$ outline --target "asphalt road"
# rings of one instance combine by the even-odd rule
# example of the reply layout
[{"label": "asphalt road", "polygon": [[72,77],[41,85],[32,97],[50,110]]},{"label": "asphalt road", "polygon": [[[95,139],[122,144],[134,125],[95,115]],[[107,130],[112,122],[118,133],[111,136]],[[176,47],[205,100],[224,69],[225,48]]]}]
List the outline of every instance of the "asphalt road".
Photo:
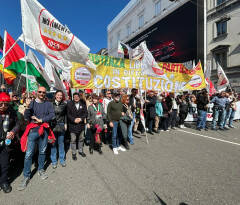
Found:
[{"label": "asphalt road", "polygon": [[164,205],[232,205],[240,205],[240,124],[235,124],[238,128],[227,131],[198,131],[189,128],[182,130],[176,130],[168,132],[161,132],[159,135],[149,136],[149,145],[146,143],[145,136],[140,139],[135,138],[135,145],[131,146],[131,150],[126,152],[122,152],[117,156],[113,155],[112,151],[105,145],[103,149],[103,155],[101,156],[95,151],[93,155],[89,155],[87,147],[84,148],[88,156],[84,159],[79,156],[77,161],[72,161],[70,151],[67,155],[67,168],[58,167],[55,171],[50,165],[47,169],[49,177],[46,181],[41,180],[37,174],[34,175],[26,190],[21,192],[17,191],[17,187],[23,176],[17,177],[12,184],[13,190],[10,194],[4,194],[0,191],[0,205],[32,205],[34,204],[49,205],[153,205],[157,204]]}]

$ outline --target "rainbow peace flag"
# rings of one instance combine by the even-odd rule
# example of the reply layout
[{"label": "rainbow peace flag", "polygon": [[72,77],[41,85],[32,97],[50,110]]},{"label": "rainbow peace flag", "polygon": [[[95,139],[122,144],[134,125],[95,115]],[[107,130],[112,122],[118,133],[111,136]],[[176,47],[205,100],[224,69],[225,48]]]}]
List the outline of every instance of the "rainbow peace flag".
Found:
[{"label": "rainbow peace flag", "polygon": [[4,72],[4,78],[7,84],[12,85],[14,80],[14,78],[15,80],[17,76],[15,72],[10,70],[4,69],[3,70],[3,65],[0,64],[0,71],[3,75]]}]

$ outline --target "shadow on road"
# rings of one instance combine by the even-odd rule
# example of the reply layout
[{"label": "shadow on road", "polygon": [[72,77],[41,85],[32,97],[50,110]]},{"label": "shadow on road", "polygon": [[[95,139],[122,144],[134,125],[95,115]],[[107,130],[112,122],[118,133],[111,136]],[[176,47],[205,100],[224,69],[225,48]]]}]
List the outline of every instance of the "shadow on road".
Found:
[{"label": "shadow on road", "polygon": [[159,196],[156,192],[153,192],[154,194],[157,198],[157,199],[161,205],[166,205],[168,204],[164,202]]}]

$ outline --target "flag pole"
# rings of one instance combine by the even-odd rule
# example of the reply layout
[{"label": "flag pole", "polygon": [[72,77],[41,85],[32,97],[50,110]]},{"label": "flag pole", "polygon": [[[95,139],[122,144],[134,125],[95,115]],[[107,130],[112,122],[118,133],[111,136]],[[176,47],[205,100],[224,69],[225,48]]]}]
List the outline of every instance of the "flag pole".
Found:
[{"label": "flag pole", "polygon": [[21,74],[17,87],[17,91],[16,92],[18,93],[19,86],[21,81],[22,76]]},{"label": "flag pole", "polygon": [[28,97],[29,97],[29,93],[28,82],[28,71],[27,60],[26,51],[25,36],[24,36],[23,40],[24,38],[24,48],[25,58],[24,56],[25,60],[25,64],[26,76],[26,88]]}]

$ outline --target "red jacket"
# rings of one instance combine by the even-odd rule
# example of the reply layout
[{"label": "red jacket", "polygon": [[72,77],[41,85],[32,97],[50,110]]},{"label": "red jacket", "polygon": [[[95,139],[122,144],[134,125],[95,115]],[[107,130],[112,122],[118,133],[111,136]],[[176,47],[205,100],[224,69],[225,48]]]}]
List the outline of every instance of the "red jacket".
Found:
[{"label": "red jacket", "polygon": [[21,148],[22,152],[26,152],[27,148],[27,144],[28,136],[29,133],[32,128],[35,128],[39,126],[40,127],[38,131],[38,132],[40,136],[43,135],[44,131],[44,129],[49,129],[49,133],[48,140],[52,143],[54,143],[56,139],[53,132],[48,123],[43,123],[37,124],[33,123],[29,123],[27,126],[25,131],[22,137],[21,138],[21,142],[20,140],[21,146]]}]

